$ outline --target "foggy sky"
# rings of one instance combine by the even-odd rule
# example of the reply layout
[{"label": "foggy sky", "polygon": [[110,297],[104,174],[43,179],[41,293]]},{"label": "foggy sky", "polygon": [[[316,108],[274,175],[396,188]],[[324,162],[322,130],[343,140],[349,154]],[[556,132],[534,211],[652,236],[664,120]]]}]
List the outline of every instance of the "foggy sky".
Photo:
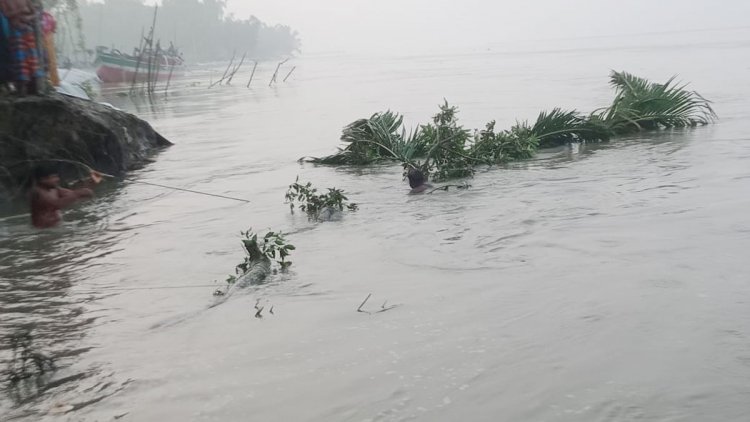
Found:
[{"label": "foggy sky", "polygon": [[[252,14],[270,23],[282,23],[290,25],[301,33],[304,52],[336,51],[351,52],[381,52],[438,51],[443,48],[467,46],[483,46],[496,43],[511,44],[518,41],[639,34],[655,32],[709,29],[736,27],[750,27],[750,0],[724,0],[713,2],[694,0],[519,0],[512,1],[494,0],[228,0],[229,9],[240,19]],[[708,32],[702,36],[719,36],[720,32]]]}]

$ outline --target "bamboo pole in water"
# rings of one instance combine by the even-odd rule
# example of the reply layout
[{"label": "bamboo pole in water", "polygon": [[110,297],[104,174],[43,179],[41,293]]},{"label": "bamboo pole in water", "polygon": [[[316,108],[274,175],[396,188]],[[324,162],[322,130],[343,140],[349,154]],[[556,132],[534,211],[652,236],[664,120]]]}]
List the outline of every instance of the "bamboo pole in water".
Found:
[{"label": "bamboo pole in water", "polygon": [[289,59],[285,59],[277,65],[277,67],[269,83],[269,87],[274,83],[277,81],[277,76],[281,66],[287,62],[289,61]]},{"label": "bamboo pole in water", "polygon": [[289,72],[283,80],[283,82],[286,82],[288,78],[289,78],[296,68],[296,66],[294,66]]},{"label": "bamboo pole in water", "polygon": [[255,73],[258,65],[258,61],[256,60],[254,63],[254,65],[249,81],[247,85],[247,88],[249,88],[253,79]]},{"label": "bamboo pole in water", "polygon": [[142,61],[144,44],[144,36],[145,28],[142,27],[141,37],[140,39],[138,53],[138,59],[136,63],[135,74],[134,72],[133,80],[131,86],[130,92],[131,96],[134,93],[141,62]]},{"label": "bamboo pole in water", "polygon": [[227,68],[221,78],[215,82],[211,84],[210,84],[208,88],[210,89],[214,86],[223,82],[226,77],[228,72],[232,65],[236,56],[236,50],[235,50],[231,59],[227,67]]},{"label": "bamboo pole in water", "polygon": [[165,96],[168,92],[168,91],[173,73],[174,68],[176,63],[173,60],[173,62],[171,65],[169,74],[166,85],[165,90]]},{"label": "bamboo pole in water", "polygon": [[151,86],[152,74],[153,68],[152,68],[154,56],[153,51],[153,41],[158,10],[158,5],[155,5],[154,15],[151,29],[150,30],[150,34],[148,40],[149,49],[148,62],[147,88],[147,92],[151,93]]},{"label": "bamboo pole in water", "polygon": [[247,52],[245,52],[242,57],[240,62],[233,70],[230,74],[226,83],[227,85],[231,84],[232,79],[243,64],[246,58],[247,54]]},{"label": "bamboo pole in water", "polygon": [[157,41],[157,50],[155,51],[154,68],[155,68],[153,81],[152,81],[150,94],[155,91],[159,76],[161,67],[161,62],[162,58],[160,45],[160,41]]}]

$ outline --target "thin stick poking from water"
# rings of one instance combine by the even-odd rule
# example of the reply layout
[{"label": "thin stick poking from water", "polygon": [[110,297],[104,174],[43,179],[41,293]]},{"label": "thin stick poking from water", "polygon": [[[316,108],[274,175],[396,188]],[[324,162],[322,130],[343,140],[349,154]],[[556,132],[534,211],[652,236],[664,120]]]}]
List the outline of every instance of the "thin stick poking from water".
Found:
[{"label": "thin stick poking from water", "polygon": [[165,95],[168,94],[168,91],[172,77],[174,68],[176,63],[174,61],[171,66],[165,89]]},{"label": "thin stick poking from water", "polygon": [[385,308],[382,309],[376,312],[377,313],[381,313],[386,312],[393,309],[397,308],[402,305],[392,305],[392,306]]},{"label": "thin stick poking from water", "polygon": [[249,81],[247,85],[247,88],[251,87],[250,86],[256,71],[258,65],[258,61],[255,61],[255,63],[250,77]]},{"label": "thin stick poking from water", "polygon": [[269,84],[269,87],[274,83],[277,81],[278,72],[279,72],[281,66],[287,62],[289,61],[289,59],[285,59],[278,64],[276,69]]},{"label": "thin stick poking from water", "polygon": [[228,80],[226,82],[227,85],[230,85],[233,79],[233,78],[239,69],[240,69],[244,62],[246,58],[247,53],[245,52],[242,57],[240,62],[239,63],[232,71],[228,76]]},{"label": "thin stick poking from water", "polygon": [[209,89],[218,84],[221,84],[225,79],[231,67],[234,62],[236,55],[236,50],[235,50],[231,59],[225,71],[220,79],[213,83],[209,85]]},{"label": "thin stick poking from water", "polygon": [[283,80],[283,82],[286,82],[288,78],[289,78],[296,68],[296,66],[294,66],[289,72]]},{"label": "thin stick poking from water", "polygon": [[370,293],[361,304],[361,305],[358,307],[357,312],[370,313],[362,310],[362,308],[370,298],[373,295]]}]

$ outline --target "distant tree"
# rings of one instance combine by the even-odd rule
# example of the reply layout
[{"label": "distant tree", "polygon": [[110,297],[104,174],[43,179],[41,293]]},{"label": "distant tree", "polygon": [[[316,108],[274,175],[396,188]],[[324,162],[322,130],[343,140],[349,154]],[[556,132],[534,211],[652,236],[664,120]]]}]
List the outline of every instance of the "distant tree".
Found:
[{"label": "distant tree", "polygon": [[[290,27],[281,25],[269,26],[252,15],[247,19],[239,19],[226,13],[226,0],[163,0],[158,12],[155,37],[164,46],[172,42],[181,49],[189,60],[196,61],[227,60],[236,51],[238,55],[247,52],[250,58],[264,59],[294,54],[300,50],[301,44],[299,34]],[[130,52],[139,45],[141,34],[148,32],[153,18],[154,8],[145,4],[142,0],[106,0],[99,2],[81,0],[79,9],[75,0],[47,0],[48,6],[58,11],[72,10],[74,4],[82,19],[82,33],[90,48],[99,45],[118,49],[124,52]]]}]

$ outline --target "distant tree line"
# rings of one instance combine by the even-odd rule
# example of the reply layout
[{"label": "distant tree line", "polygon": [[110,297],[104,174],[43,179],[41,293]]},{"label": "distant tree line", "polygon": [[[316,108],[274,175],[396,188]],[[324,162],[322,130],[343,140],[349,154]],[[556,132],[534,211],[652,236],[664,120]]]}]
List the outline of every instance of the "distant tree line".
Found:
[{"label": "distant tree line", "polygon": [[[247,52],[250,59],[263,59],[290,55],[300,50],[301,44],[298,33],[286,25],[268,25],[254,16],[242,20],[226,13],[226,0],[163,0],[159,8],[156,22],[155,39],[160,40],[163,48],[167,48],[171,42],[180,49],[189,61],[228,60],[236,50],[238,56]],[[154,16],[154,6],[144,4],[144,0],[106,0],[99,2],[80,0],[74,11],[76,20],[80,16],[80,31],[90,52],[96,46],[115,48],[125,53],[130,53],[139,45],[142,33],[148,34]],[[53,6],[65,18],[75,6],[76,0],[47,0],[48,6]],[[64,27],[67,23],[63,20],[60,25]]]}]

